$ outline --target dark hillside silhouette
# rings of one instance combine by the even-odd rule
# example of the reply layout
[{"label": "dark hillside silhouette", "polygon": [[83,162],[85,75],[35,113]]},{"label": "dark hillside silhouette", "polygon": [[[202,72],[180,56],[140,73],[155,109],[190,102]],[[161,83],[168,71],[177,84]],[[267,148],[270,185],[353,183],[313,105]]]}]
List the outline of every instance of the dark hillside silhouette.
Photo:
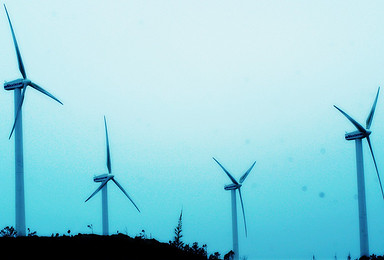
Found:
[{"label": "dark hillside silhouette", "polygon": [[80,234],[73,236],[61,236],[41,237],[37,236],[21,237],[7,236],[9,237],[0,237],[0,251],[4,259],[11,259],[6,256],[17,256],[18,258],[29,257],[27,258],[38,257],[35,259],[101,259],[105,257],[105,259],[128,259],[132,260],[141,259],[172,259],[195,260],[207,260],[207,254],[201,254],[201,250],[196,243],[192,247],[188,247],[188,250],[181,249],[167,243],[162,243],[154,239],[148,239],[138,236],[134,238],[128,236],[120,233],[115,235],[107,236],[88,234]]}]

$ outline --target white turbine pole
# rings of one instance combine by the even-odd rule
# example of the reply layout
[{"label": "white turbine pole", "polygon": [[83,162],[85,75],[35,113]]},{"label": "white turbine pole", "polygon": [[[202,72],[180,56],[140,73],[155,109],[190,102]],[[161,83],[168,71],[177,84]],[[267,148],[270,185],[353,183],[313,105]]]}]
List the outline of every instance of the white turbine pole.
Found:
[{"label": "white turbine pole", "polygon": [[236,189],[232,189],[234,190],[231,190],[232,209],[232,224],[233,242],[234,260],[239,260],[239,253],[238,234],[238,230],[237,215],[236,196]]},{"label": "white turbine pole", "polygon": [[[20,109],[17,121],[15,127],[15,208],[16,226],[17,236],[25,236],[26,232],[25,217],[25,206],[24,183],[24,178],[23,155],[23,144],[22,121],[22,110]],[[21,99],[21,88],[14,88],[14,103],[15,118],[16,118],[20,103]]]},{"label": "white turbine pole", "polygon": [[9,139],[15,131],[15,206],[16,230],[18,236],[25,236],[26,232],[25,217],[25,205],[24,182],[23,152],[22,114],[22,105],[24,98],[26,88],[29,86],[62,104],[58,99],[38,85],[30,81],[27,77],[18,45],[8,12],[4,3],[4,8],[6,13],[11,31],[17,58],[19,70],[23,78],[4,83],[4,90],[14,90],[14,99],[15,119]]},{"label": "white turbine pole", "polygon": [[108,212],[108,204],[107,189],[107,185],[105,185],[102,189],[102,221],[103,235],[107,236],[108,234],[109,236],[109,229]]},{"label": "white turbine pole", "polygon": [[364,173],[363,158],[362,143],[362,139],[355,139],[356,149],[356,157],[357,175],[358,197],[359,220],[360,242],[360,256],[369,256],[369,250],[368,231],[367,216],[366,207],[365,186]]},{"label": "white turbine pole", "polygon": [[362,143],[362,139],[366,139],[371,153],[381,191],[381,194],[384,200],[384,192],[381,181],[378,169],[371,142],[369,137],[372,132],[370,130],[379,94],[380,88],[379,86],[376,96],[369,114],[366,120],[366,127],[364,127],[360,124],[354,119],[342,110],[336,106],[333,106],[340,112],[356,127],[357,131],[351,132],[345,134],[345,140],[355,140],[356,154],[357,181],[358,193],[359,226],[360,244],[360,256],[363,257],[364,256],[369,257],[369,250],[368,229],[367,218],[366,203],[365,190],[364,169],[363,158]]},{"label": "white turbine pole", "polygon": [[109,233],[108,209],[107,183],[111,180],[112,180],[125,195],[129,199],[139,212],[141,212],[125,190],[124,189],[118,182],[118,181],[114,179],[114,175],[111,172],[111,161],[109,144],[108,137],[107,125],[106,120],[104,115],[104,120],[106,136],[107,156],[107,160],[106,164],[107,164],[108,173],[107,174],[103,174],[94,177],[94,181],[97,182],[102,182],[100,186],[96,189],[94,193],[85,200],[85,202],[86,202],[99,192],[101,189],[102,191],[102,223],[103,235],[108,237]]},{"label": "white turbine pole", "polygon": [[254,166],[256,162],[256,160],[249,169],[243,174],[239,180],[239,182],[221,165],[219,161],[217,161],[213,156],[213,160],[219,165],[229,178],[232,182],[232,184],[226,185],[224,187],[225,190],[230,190],[231,192],[232,217],[232,224],[233,244],[234,259],[239,260],[239,254],[238,231],[237,214],[236,199],[236,190],[238,190],[243,214],[245,231],[246,237],[247,235],[247,229],[245,215],[243,202],[241,193],[241,189],[240,189],[243,183],[251,171]]}]

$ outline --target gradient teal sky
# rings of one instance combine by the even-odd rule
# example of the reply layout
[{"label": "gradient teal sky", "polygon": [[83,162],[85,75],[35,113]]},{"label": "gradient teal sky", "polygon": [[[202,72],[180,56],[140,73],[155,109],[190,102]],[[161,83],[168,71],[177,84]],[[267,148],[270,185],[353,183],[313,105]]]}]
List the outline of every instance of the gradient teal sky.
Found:
[{"label": "gradient teal sky", "polygon": [[[359,247],[354,143],[344,140],[344,133],[355,129],[332,105],[337,105],[362,123],[367,117],[378,87],[384,80],[384,3],[378,1],[208,1],[7,1],[8,7],[28,77],[63,101],[64,107],[31,89],[27,93],[23,109],[26,209],[26,225],[39,234],[89,232],[87,224],[93,224],[95,233],[101,233],[101,195],[96,196],[88,202],[83,202],[97,187],[92,178],[95,174],[106,173],[103,115],[108,118],[113,172],[141,209],[141,215],[115,186],[109,189],[110,232],[126,232],[133,237],[143,229],[157,239],[166,242],[172,238],[181,208],[183,208],[185,242],[207,244],[209,252],[218,251],[225,253],[231,249],[231,226],[230,193],[222,188],[230,181],[212,159],[213,155],[238,179],[254,160],[258,161],[242,188],[249,238],[245,238],[242,219],[239,214],[240,253],[250,260],[269,256],[273,259],[311,258],[314,253],[320,259],[351,254],[357,258]],[[4,90],[0,100],[0,174],[0,227],[14,224],[14,139],[8,140],[13,118],[13,94]],[[371,253],[384,254],[384,207],[372,160],[364,143],[369,234]],[[9,81],[20,77],[11,36],[3,9],[0,13],[0,79]],[[384,172],[384,111],[384,98],[381,94],[378,101],[371,137],[380,172]]]}]

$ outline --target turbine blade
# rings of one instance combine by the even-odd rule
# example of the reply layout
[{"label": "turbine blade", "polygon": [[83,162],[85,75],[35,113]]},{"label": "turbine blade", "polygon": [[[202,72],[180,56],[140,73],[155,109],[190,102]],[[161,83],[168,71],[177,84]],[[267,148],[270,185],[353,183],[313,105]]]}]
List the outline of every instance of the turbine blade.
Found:
[{"label": "turbine blade", "polygon": [[213,158],[219,165],[224,171],[226,173],[233,183],[238,185],[239,184],[235,179],[222,165],[213,157]]},{"label": "turbine blade", "polygon": [[30,86],[42,93],[53,99],[62,105],[64,104],[50,93],[41,87],[36,84],[32,82],[30,82],[29,85]]},{"label": "turbine blade", "polygon": [[334,107],[338,110],[353,124],[360,132],[365,133],[367,132],[365,128],[356,121],[342,110],[341,109],[334,105]]},{"label": "turbine blade", "polygon": [[108,172],[111,173],[111,164],[110,151],[109,144],[108,133],[106,119],[104,115],[105,130],[106,134],[106,144],[107,156],[107,160],[106,165],[107,163]]},{"label": "turbine blade", "polygon": [[242,177],[241,175],[240,182],[241,183],[245,182],[244,181],[247,177],[251,171],[254,166],[256,162],[256,160],[252,165],[243,175]]},{"label": "turbine blade", "polygon": [[245,232],[247,238],[247,228],[245,214],[243,202],[241,191],[241,188],[238,189],[239,193],[240,199],[242,210],[244,222],[245,228]]},{"label": "turbine blade", "polygon": [[7,9],[4,3],[4,6],[7,16],[11,30],[14,44],[17,56],[18,63],[19,69],[24,79],[26,78],[26,74],[24,66],[22,60],[21,56],[17,42],[12,25]]},{"label": "turbine blade", "polygon": [[377,102],[380,89],[380,88],[379,86],[376,97],[373,104],[370,112],[366,121],[366,128],[369,129],[370,129],[370,127],[372,123],[373,116],[375,111],[376,105]]},{"label": "turbine blade", "polygon": [[107,183],[110,179],[105,180],[97,189],[96,189],[94,193],[92,193],[92,195],[88,197],[85,201],[86,202],[99,192]]},{"label": "turbine blade", "polygon": [[370,150],[374,163],[377,175],[379,182],[380,187],[383,199],[384,199],[384,194],[382,185],[378,170],[378,169],[375,158],[372,147],[369,136],[366,137]]},{"label": "turbine blade", "polygon": [[140,212],[139,208],[137,206],[133,201],[131,198],[121,185],[113,178],[112,179],[112,180],[120,189],[127,197],[129,199],[139,212]]},{"label": "turbine blade", "polygon": [[9,136],[9,140],[11,138],[15,128],[17,121],[19,117],[20,111],[21,113],[22,105],[24,100],[25,94],[25,92],[27,88],[27,86],[25,86],[22,90],[21,96],[20,99],[20,103],[19,103],[17,111],[15,117],[14,124],[13,124],[11,132]]}]

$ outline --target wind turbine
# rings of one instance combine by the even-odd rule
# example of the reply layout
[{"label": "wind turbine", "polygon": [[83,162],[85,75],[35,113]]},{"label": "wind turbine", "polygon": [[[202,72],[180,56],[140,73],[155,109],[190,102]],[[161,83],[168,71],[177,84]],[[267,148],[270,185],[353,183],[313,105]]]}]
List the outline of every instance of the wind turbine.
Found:
[{"label": "wind turbine", "polygon": [[141,211],[139,209],[128,194],[120,184],[114,177],[111,173],[112,172],[111,167],[111,161],[109,143],[107,127],[106,119],[104,115],[104,120],[106,136],[106,148],[107,158],[106,162],[108,173],[99,175],[94,177],[94,182],[101,182],[101,185],[84,201],[86,202],[99,192],[102,189],[102,221],[103,235],[109,235],[108,208],[107,184],[111,179],[118,187],[127,197],[132,203],[139,212]]},{"label": "wind turbine", "polygon": [[369,256],[368,226],[367,221],[366,205],[365,188],[364,171],[363,158],[362,143],[362,139],[366,138],[372,157],[376,171],[382,195],[384,200],[384,194],[382,185],[371,143],[370,138],[371,131],[369,130],[371,126],[379,94],[380,88],[378,88],[377,94],[373,104],[370,112],[366,120],[366,126],[365,128],[350,116],[342,110],[336,106],[333,106],[342,113],[357,129],[357,131],[351,132],[345,134],[345,139],[349,141],[350,140],[355,140],[356,156],[357,175],[358,197],[359,219],[360,243],[360,252],[361,256]]},{"label": "wind turbine", "polygon": [[14,111],[15,119],[9,138],[10,139],[14,131],[15,133],[15,186],[16,226],[17,236],[25,236],[26,232],[25,217],[25,206],[24,183],[23,151],[22,115],[22,107],[27,87],[29,86],[44,94],[62,104],[60,101],[51,94],[27,78],[26,72],[22,60],[20,52],[15,35],[8,12],[4,3],[4,6],[7,16],[11,31],[18,61],[19,70],[23,77],[23,78],[18,79],[4,83],[4,90],[14,90]]},{"label": "wind turbine", "polygon": [[238,182],[213,156],[213,158],[217,163],[223,170],[225,172],[232,182],[232,183],[224,186],[225,191],[226,190],[230,190],[231,192],[232,216],[232,224],[233,244],[233,248],[235,260],[239,260],[239,256],[238,233],[237,215],[236,196],[236,190],[238,190],[241,204],[244,222],[245,231],[246,237],[247,235],[247,229],[244,208],[243,201],[241,192],[241,188],[243,183],[251,171],[254,166],[256,162],[256,160],[252,165],[241,177]]}]

